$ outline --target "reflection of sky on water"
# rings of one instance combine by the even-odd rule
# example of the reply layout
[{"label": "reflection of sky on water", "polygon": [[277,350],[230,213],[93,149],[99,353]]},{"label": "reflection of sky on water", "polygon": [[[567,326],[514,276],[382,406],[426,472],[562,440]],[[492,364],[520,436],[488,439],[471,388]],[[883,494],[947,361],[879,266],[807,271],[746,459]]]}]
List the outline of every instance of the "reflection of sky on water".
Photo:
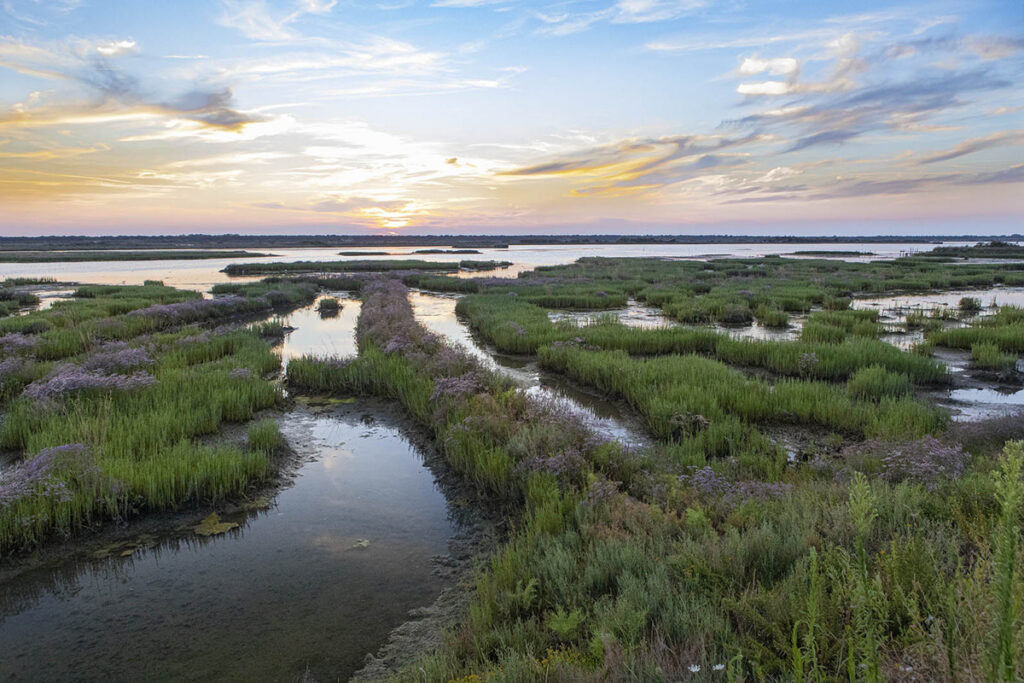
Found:
[{"label": "reflection of sky on water", "polygon": [[[514,245],[506,249],[480,248],[481,254],[466,255],[444,254],[415,254],[416,247],[387,248],[389,255],[339,256],[338,251],[366,252],[381,251],[381,247],[351,248],[269,248],[256,250],[273,256],[186,260],[47,263],[0,263],[0,279],[11,277],[51,277],[58,280],[104,284],[140,284],[147,279],[164,281],[167,285],[206,292],[216,283],[246,281],[260,278],[228,278],[221,270],[229,264],[286,261],[313,261],[415,259],[437,262],[476,260],[512,261],[514,266],[497,271],[459,273],[460,277],[488,276],[516,277],[519,272],[539,266],[571,263],[579,258],[591,256],[677,258],[700,257],[712,254],[735,257],[756,257],[768,254],[786,254],[798,250],[871,251],[874,256],[843,259],[855,261],[898,257],[902,251],[929,249],[934,245],[910,244],[775,244],[771,243],[709,244],[587,245]],[[950,241],[949,245],[968,244]]]},{"label": "reflection of sky on water", "polygon": [[[293,486],[282,491],[266,513],[229,516],[242,527],[223,536],[164,543],[124,558],[79,562],[31,571],[3,584],[0,610],[0,679],[35,680],[293,680],[307,668],[318,680],[346,679],[414,607],[430,604],[443,585],[433,572],[433,556],[445,553],[452,529],[444,499],[413,446],[397,430],[379,423],[367,425],[355,417],[295,416],[286,419],[283,428],[292,444],[305,444],[315,458],[302,466]],[[361,538],[371,541],[367,548],[352,548]]]}]

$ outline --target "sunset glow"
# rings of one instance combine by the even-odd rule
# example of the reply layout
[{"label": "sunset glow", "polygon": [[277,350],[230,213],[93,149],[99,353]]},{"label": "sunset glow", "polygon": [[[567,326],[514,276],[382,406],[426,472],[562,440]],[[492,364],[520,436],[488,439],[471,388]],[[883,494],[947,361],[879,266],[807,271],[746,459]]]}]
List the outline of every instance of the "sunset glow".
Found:
[{"label": "sunset glow", "polygon": [[531,232],[994,233],[1019,231],[1024,199],[1024,9],[1020,1],[910,4],[745,2],[705,0],[608,0],[604,2],[248,0],[172,3],[9,0],[0,10],[0,234],[220,232]]}]

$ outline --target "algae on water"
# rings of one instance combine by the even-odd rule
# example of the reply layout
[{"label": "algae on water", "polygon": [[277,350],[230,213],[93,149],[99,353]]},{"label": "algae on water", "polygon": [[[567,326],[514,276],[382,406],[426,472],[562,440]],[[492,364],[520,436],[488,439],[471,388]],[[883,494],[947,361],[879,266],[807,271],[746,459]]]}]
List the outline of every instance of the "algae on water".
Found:
[{"label": "algae on water", "polygon": [[195,533],[204,536],[218,535],[240,526],[236,523],[232,522],[221,522],[218,513],[212,513],[201,521],[201,523],[194,528]]}]

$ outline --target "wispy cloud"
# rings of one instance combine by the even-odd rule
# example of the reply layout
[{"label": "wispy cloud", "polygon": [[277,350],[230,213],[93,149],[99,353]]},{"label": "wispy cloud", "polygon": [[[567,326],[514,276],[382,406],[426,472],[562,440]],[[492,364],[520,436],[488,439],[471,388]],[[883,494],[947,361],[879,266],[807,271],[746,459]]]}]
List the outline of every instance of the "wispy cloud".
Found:
[{"label": "wispy cloud", "polygon": [[118,66],[116,58],[136,50],[134,41],[107,41],[93,42],[78,40],[51,46],[30,45],[20,41],[0,37],[0,67],[72,84],[71,99],[57,102],[45,101],[37,97],[16,104],[0,114],[0,126],[30,127],[58,125],[124,117],[164,116],[183,119],[198,125],[226,129],[237,129],[263,118],[243,113],[234,107],[232,92],[229,87],[192,88],[164,97],[141,84],[137,78]]},{"label": "wispy cloud", "polygon": [[265,0],[222,0],[223,10],[218,20],[219,25],[232,29],[253,40],[271,42],[286,42],[298,40],[302,35],[292,26],[306,14],[322,15],[329,14],[336,4],[338,0],[299,0],[289,7],[282,9],[275,9]]},{"label": "wispy cloud", "polygon": [[1000,147],[1024,144],[1024,130],[1014,130],[998,132],[984,137],[968,139],[950,149],[927,156],[920,160],[920,164],[931,164],[954,159],[988,149]]},{"label": "wispy cloud", "polygon": [[[643,24],[670,21],[687,15],[706,7],[710,4],[709,0],[618,0],[611,5],[587,11],[575,11],[571,4],[557,6],[537,11],[534,16],[542,23],[535,31],[541,35],[564,36],[585,31],[597,24],[605,22],[613,24]],[[453,1],[458,2],[475,0],[440,0],[444,2]]]}]

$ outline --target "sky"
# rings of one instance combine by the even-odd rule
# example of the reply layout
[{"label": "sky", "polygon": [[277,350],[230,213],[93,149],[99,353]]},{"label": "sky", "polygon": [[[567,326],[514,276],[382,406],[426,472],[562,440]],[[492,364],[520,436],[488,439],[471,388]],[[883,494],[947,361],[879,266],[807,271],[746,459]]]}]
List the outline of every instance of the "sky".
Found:
[{"label": "sky", "polygon": [[387,234],[459,233],[984,234],[1024,233],[1024,0],[915,3],[724,0],[0,0],[0,235],[197,233],[201,232]]}]

